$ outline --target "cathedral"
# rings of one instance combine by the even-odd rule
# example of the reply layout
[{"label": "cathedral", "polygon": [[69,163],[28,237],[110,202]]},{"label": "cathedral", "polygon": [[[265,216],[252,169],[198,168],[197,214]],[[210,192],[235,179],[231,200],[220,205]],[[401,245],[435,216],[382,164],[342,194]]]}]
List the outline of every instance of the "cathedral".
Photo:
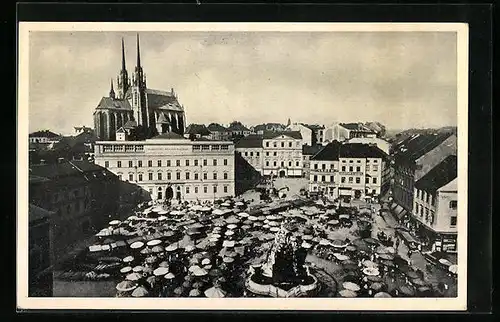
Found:
[{"label": "cathedral", "polygon": [[134,72],[130,80],[126,67],[124,42],[122,38],[122,52],[121,69],[117,77],[117,84],[115,93],[112,79],[110,92],[108,97],[103,97],[93,113],[95,131],[99,140],[116,140],[116,131],[131,133],[136,133],[137,137],[144,139],[150,138],[161,133],[173,132],[183,136],[186,122],[184,108],[179,102],[173,89],[169,91],[164,91],[147,88],[146,77],[141,65],[139,38],[137,34],[137,60]]}]

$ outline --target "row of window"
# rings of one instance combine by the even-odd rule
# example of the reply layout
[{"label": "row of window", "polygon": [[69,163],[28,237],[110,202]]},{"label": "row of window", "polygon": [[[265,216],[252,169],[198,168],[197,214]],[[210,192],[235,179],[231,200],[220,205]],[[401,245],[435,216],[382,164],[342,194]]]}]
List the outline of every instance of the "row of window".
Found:
[{"label": "row of window", "polygon": [[[354,169],[356,170],[355,172],[362,172],[361,167],[362,166],[356,166],[356,168],[353,167],[355,166],[349,166],[349,171],[347,172],[354,172]],[[378,171],[378,167],[377,165],[373,165],[372,167],[372,171]],[[347,171],[347,167],[346,166],[342,166],[341,169],[342,172],[346,172]],[[326,164],[322,164],[321,167],[322,170],[326,170],[327,166]],[[316,162],[314,165],[314,169],[316,170],[318,169],[318,165]],[[330,164],[330,169],[334,169],[334,165],[332,164]],[[370,168],[367,164],[366,169],[368,172],[370,169]]]},{"label": "row of window", "polygon": [[[285,161],[281,161],[280,164],[281,167],[285,167]],[[293,166],[293,162],[291,161],[288,162],[288,167],[292,167]],[[300,162],[298,161],[296,161],[295,164],[296,167],[300,167]],[[277,161],[273,161],[273,165],[275,168],[278,164]],[[270,161],[266,161],[265,163],[268,168],[270,165]]]},{"label": "row of window", "polygon": [[[348,183],[353,183],[360,184],[361,182],[361,178],[359,177],[347,177]],[[318,182],[318,178],[320,182],[326,182],[326,180],[327,176],[323,175],[322,176],[314,175],[313,176],[313,182]],[[341,179],[341,183],[346,183],[346,177],[342,175]],[[365,183],[368,184],[370,183],[370,178],[365,178]],[[372,178],[372,183],[375,184],[377,183],[377,178]],[[330,178],[329,182],[334,182],[334,176],[330,176]]]},{"label": "row of window", "polygon": [[[252,157],[255,155],[256,157],[260,157],[260,152],[256,151],[255,150],[255,154],[253,151],[246,151],[241,153],[246,157]],[[272,156],[285,155],[285,152],[280,152],[274,151],[273,153],[272,151]],[[270,155],[271,157],[271,152],[265,152],[265,156],[269,157]],[[288,157],[292,157],[293,156],[292,152],[286,152],[288,155]],[[300,153],[297,151],[294,153],[296,158],[297,157],[298,157]]]},{"label": "row of window", "polygon": [[103,145],[103,152],[143,152],[144,150],[144,146],[142,145]]},{"label": "row of window", "polygon": [[[185,188],[185,192],[186,194],[190,194],[191,192],[191,188],[190,186],[186,186]],[[219,186],[215,185],[212,187],[212,191],[214,194],[218,192],[218,187]],[[198,194],[199,192],[199,187],[197,186],[195,186],[193,190],[194,194]],[[229,186],[225,185],[222,187],[224,193],[228,193],[228,187]],[[163,197],[163,195],[159,188],[158,195],[158,199],[162,199]],[[203,193],[208,193],[208,186],[203,186]],[[154,193],[152,189],[149,189],[150,194]]]},{"label": "row of window", "polygon": [[[163,180],[163,173],[161,172],[156,173],[156,179],[154,177],[154,173],[150,172],[148,175],[148,181],[158,180],[159,181]],[[144,181],[144,175],[140,172],[137,176],[137,181],[140,182]],[[191,172],[185,172],[184,179],[187,180],[191,180]],[[193,176],[193,180],[200,180],[200,175],[196,171]],[[172,173],[167,171],[166,176],[166,180],[172,180]],[[128,181],[134,181],[134,174],[129,172],[128,177]],[[219,173],[215,172],[211,175],[213,180],[218,180],[218,174]],[[176,180],[183,180],[180,172],[176,172]],[[202,180],[208,180],[208,173],[202,173]],[[228,180],[229,176],[227,172],[223,172],[223,180]],[[121,181],[122,179],[122,174],[119,172],[118,176]]]},{"label": "row of window", "polygon": [[[136,164],[137,168],[143,167],[143,160],[138,160]],[[182,166],[190,166],[190,160],[186,158]],[[210,165],[218,166],[218,159],[213,159]],[[181,160],[175,160],[175,167],[181,167]],[[120,168],[123,166],[122,161],[116,161],[116,167]],[[162,160],[157,160],[156,165],[158,167],[162,167],[163,164]],[[195,159],[193,163],[194,166],[200,166],[200,163],[198,159]],[[208,165],[208,160],[203,158],[202,163],[203,167]],[[128,167],[130,168],[134,167],[134,162],[130,160],[128,162]],[[153,167],[153,161],[148,159],[147,164],[148,167]],[[166,167],[171,167],[172,165],[171,160],[166,160]],[[104,164],[105,168],[109,168],[110,165],[109,161],[105,161]],[[223,159],[223,165],[226,166],[228,165],[228,159]]]},{"label": "row of window", "polygon": [[225,150],[229,150],[229,145],[225,144],[226,145],[211,145],[205,144],[207,145],[193,145],[192,148],[193,151],[210,151],[208,150],[214,151]]},{"label": "row of window", "polygon": [[428,204],[431,203],[433,207],[435,204],[435,196],[429,193],[428,193],[424,190],[422,190],[416,189],[416,198]]},{"label": "row of window", "polygon": [[[293,147],[293,142],[290,141],[286,142],[280,142],[280,144],[277,143],[279,142],[274,141],[273,140],[272,145],[275,149],[276,147],[277,149],[278,145],[282,148],[288,147],[291,148]],[[265,147],[270,147],[270,142],[268,141],[266,142],[265,143]],[[296,147],[300,147],[300,141],[299,141],[297,142],[296,143]]]},{"label": "row of window", "polygon": [[[349,160],[342,159],[341,162],[344,163],[354,163],[354,160],[351,159]],[[378,163],[378,159],[374,159],[373,162],[374,163]],[[370,163],[370,159],[366,159],[366,163]],[[357,163],[361,163],[361,160],[357,159],[359,160],[356,160]]]}]

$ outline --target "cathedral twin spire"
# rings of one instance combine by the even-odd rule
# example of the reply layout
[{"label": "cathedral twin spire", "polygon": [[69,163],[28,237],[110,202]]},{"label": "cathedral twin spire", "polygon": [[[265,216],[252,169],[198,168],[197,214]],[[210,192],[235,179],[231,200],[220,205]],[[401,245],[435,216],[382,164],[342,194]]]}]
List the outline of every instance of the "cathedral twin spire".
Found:
[{"label": "cathedral twin spire", "polygon": [[[121,44],[122,54],[121,65],[121,69],[119,74],[117,78],[118,90],[118,96],[120,99],[124,99],[131,85],[136,86],[143,88],[146,88],[145,76],[143,72],[140,60],[140,49],[139,36],[137,33],[137,61],[135,69],[135,72],[132,76],[132,83],[130,79],[129,80],[128,73],[126,68],[125,55],[124,40],[122,37]],[[113,84],[111,84],[110,98],[111,95],[115,96],[113,88]]]}]

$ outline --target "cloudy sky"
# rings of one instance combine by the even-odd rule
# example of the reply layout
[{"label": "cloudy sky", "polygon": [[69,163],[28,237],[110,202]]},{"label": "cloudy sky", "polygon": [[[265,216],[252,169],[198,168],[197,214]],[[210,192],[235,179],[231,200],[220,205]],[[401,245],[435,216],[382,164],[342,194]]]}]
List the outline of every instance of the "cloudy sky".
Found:
[{"label": "cloudy sky", "polygon": [[[217,122],[225,124],[237,119],[249,125],[267,122],[286,122],[289,117],[293,121],[324,124],[339,121],[378,121],[393,129],[457,125],[457,75],[456,34],[452,32],[297,32],[292,33],[260,32],[140,32],[141,60],[149,88],[169,90],[173,87],[185,109],[188,123],[204,123]],[[29,130],[49,129],[62,133],[71,133],[76,125],[93,126],[92,114],[102,96],[108,96],[111,78],[115,79],[120,68],[121,50],[121,37],[125,39],[127,68],[130,77],[136,62],[135,32],[30,32],[30,49]]]}]

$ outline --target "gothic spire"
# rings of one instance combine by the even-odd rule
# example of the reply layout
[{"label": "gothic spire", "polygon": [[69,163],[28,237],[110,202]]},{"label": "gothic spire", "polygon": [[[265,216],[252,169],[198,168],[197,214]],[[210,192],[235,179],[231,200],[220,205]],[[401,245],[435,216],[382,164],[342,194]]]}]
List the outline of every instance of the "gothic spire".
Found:
[{"label": "gothic spire", "polygon": [[125,56],[124,41],[123,36],[121,41],[122,51],[122,71],[125,70],[126,70]]},{"label": "gothic spire", "polygon": [[135,67],[139,68],[141,67],[140,58],[140,49],[139,38],[139,34],[137,34],[137,66]]},{"label": "gothic spire", "polygon": [[115,94],[113,86],[113,81],[111,78],[111,88],[109,93],[109,97],[113,99],[115,98]]}]

